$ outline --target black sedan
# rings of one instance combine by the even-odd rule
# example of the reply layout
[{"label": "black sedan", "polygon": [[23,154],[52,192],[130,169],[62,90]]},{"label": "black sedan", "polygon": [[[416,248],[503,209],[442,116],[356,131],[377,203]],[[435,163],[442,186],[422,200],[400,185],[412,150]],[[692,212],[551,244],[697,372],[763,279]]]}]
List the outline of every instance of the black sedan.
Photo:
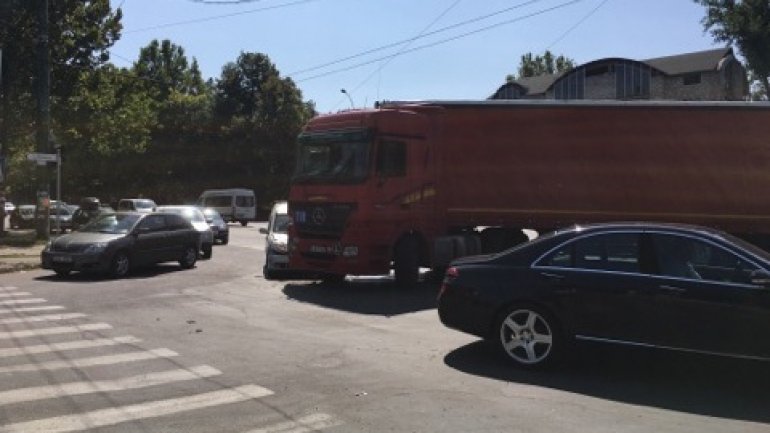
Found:
[{"label": "black sedan", "polygon": [[552,364],[568,352],[572,342],[588,341],[758,359],[770,360],[770,254],[742,240],[722,232],[695,226],[638,223],[578,226],[548,234],[527,243],[495,255],[468,257],[454,261],[446,273],[439,297],[439,317],[446,326],[489,339],[498,347],[505,357],[520,366],[537,367]]},{"label": "black sedan", "polygon": [[149,214],[137,213],[119,213],[103,215],[75,232],[52,239],[41,254],[42,268],[54,270],[58,276],[65,276],[72,271],[94,271],[107,272],[117,278],[125,276],[135,267],[169,261],[178,261],[182,268],[192,268],[196,262],[201,241],[199,234],[186,219],[179,215],[158,213]]}]

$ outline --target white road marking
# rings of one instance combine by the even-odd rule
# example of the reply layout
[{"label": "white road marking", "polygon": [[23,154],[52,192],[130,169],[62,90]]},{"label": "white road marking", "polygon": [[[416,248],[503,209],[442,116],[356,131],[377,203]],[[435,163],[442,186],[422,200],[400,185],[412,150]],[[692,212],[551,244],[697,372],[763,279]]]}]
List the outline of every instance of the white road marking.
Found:
[{"label": "white road marking", "polygon": [[141,340],[131,336],[122,336],[124,337],[94,339],[90,340],[78,340],[66,342],[10,348],[0,348],[0,358],[25,355],[65,351],[83,349],[106,346],[113,346],[123,344],[139,343]]},{"label": "white road marking", "polygon": [[12,286],[0,286],[0,291],[13,291],[18,290],[18,287]]},{"label": "white road marking", "polygon": [[23,372],[27,372],[45,370],[58,370],[72,368],[79,368],[108,365],[121,363],[142,361],[152,359],[173,357],[178,355],[177,353],[168,349],[162,348],[145,351],[76,359],[60,360],[28,364],[23,364],[0,367],[0,373]]},{"label": "white road marking", "polygon": [[268,427],[252,430],[246,433],[304,433],[316,431],[336,426],[341,425],[341,421],[327,414],[319,413],[300,418],[294,421],[290,421],[277,424]]},{"label": "white road marking", "polygon": [[85,324],[79,325],[37,329],[0,332],[0,339],[12,339],[51,335],[71,333],[77,333],[85,331],[94,331],[99,330],[112,329],[111,325],[104,323],[97,323],[93,324]]},{"label": "white road marking", "polygon": [[102,392],[111,392],[144,388],[181,381],[187,381],[216,376],[222,374],[219,370],[205,365],[185,369],[179,369],[138,375],[115,380],[91,381],[65,383],[53,385],[23,388],[0,392],[0,405],[12,404]]},{"label": "white road marking", "polygon": [[67,313],[63,314],[57,314],[41,315],[22,317],[0,319],[0,324],[6,324],[29,323],[49,321],[66,320],[78,318],[86,317],[86,315],[82,313]]},{"label": "white road marking", "polygon": [[59,306],[53,305],[55,306],[36,306],[30,307],[8,308],[0,308],[0,314],[11,314],[29,312],[36,312],[45,311],[62,310],[66,308],[63,306]]},{"label": "white road marking", "polygon": [[0,426],[0,433],[33,433],[37,432],[46,433],[60,433],[78,431],[114,425],[125,422],[163,416],[210,407],[241,402],[259,398],[273,394],[271,390],[255,385],[246,385],[238,387],[189,396],[92,411],[78,414],[67,415]]},{"label": "white road marking", "polygon": [[4,293],[0,293],[0,298],[23,297],[24,296],[32,296],[32,294],[28,292],[6,292]]},{"label": "white road marking", "polygon": [[44,299],[40,298],[27,298],[29,299],[24,299],[4,300],[0,301],[0,305],[10,306],[17,305],[26,304],[41,303],[48,302]]}]

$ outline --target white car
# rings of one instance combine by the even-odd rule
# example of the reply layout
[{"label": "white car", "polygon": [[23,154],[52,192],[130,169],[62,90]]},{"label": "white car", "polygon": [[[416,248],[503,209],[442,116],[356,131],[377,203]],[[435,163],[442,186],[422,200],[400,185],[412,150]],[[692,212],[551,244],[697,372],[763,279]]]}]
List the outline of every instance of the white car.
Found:
[{"label": "white car", "polygon": [[288,206],[286,201],[278,201],[273,206],[268,221],[268,228],[260,228],[260,232],[267,235],[266,240],[266,257],[263,272],[265,279],[274,279],[279,276],[281,271],[286,271],[288,264],[288,227],[290,220],[288,213]]},{"label": "white car", "polygon": [[6,215],[10,215],[16,208],[14,204],[12,202],[8,201],[6,201],[4,206]]}]

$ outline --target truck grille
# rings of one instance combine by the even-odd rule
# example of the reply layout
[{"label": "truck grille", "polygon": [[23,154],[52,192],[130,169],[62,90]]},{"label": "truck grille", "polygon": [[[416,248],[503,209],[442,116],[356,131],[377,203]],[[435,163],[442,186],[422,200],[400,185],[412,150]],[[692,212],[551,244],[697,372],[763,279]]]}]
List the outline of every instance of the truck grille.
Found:
[{"label": "truck grille", "polygon": [[294,225],[300,237],[310,239],[339,239],[347,223],[349,217],[355,206],[351,204],[329,204],[299,203],[297,204],[291,203],[290,208]]}]

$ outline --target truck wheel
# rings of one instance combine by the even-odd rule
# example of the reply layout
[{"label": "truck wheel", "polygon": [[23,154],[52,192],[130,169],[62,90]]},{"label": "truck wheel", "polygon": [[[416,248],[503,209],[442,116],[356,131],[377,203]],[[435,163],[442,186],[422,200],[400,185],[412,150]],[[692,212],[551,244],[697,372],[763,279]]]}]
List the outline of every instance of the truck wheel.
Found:
[{"label": "truck wheel", "polygon": [[401,286],[412,286],[417,283],[419,274],[419,258],[418,243],[414,237],[406,237],[397,244],[394,256],[394,270],[396,283]]}]

